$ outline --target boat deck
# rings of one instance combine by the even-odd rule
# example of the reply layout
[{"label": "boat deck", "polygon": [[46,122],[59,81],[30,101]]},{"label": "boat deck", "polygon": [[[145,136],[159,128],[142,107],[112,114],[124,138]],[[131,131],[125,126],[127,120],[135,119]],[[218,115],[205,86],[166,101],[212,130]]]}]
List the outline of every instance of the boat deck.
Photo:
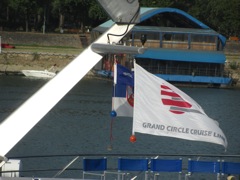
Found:
[{"label": "boat deck", "polygon": [[[84,164],[84,159],[106,159],[105,179],[118,179],[117,173],[119,173],[119,158],[128,159],[147,159],[148,164],[146,171],[136,170],[137,171],[127,170],[122,172],[126,173],[127,177],[130,179],[134,178],[139,179],[143,179],[147,171],[149,180],[153,178],[155,173],[152,168],[151,163],[151,159],[170,160],[176,161],[181,160],[180,171],[163,171],[165,170],[159,172],[159,178],[166,179],[166,178],[175,179],[179,176],[181,179],[185,179],[186,175],[188,175],[190,170],[189,168],[190,160],[200,162],[211,162],[213,166],[209,167],[206,166],[207,169],[202,169],[195,171],[192,175],[193,178],[210,179],[216,178],[218,175],[220,179],[226,179],[229,175],[233,175],[238,178],[240,178],[240,155],[228,155],[186,154],[180,154],[182,155],[174,154],[115,154],[74,154],[70,155],[37,156],[23,157],[12,157],[12,159],[21,159],[21,161],[28,160],[33,159],[33,163],[38,163],[44,165],[44,168],[32,169],[24,168],[24,162],[22,168],[18,171],[10,171],[1,172],[3,177],[0,177],[0,180],[47,180],[51,179],[58,180],[63,180],[68,179],[75,180],[83,178]],[[56,162],[60,162],[63,160],[66,164],[59,163],[53,168],[47,166],[50,166],[48,162],[51,161]],[[225,162],[233,163],[234,166],[229,167],[228,171],[233,173],[226,173],[226,167],[224,170]],[[171,168],[172,165],[168,163],[162,166],[165,168]],[[97,178],[90,175],[86,175],[86,178]],[[220,166],[218,170],[215,169],[216,163]],[[17,174],[20,177],[13,177]],[[5,176],[4,173],[8,173]]]}]

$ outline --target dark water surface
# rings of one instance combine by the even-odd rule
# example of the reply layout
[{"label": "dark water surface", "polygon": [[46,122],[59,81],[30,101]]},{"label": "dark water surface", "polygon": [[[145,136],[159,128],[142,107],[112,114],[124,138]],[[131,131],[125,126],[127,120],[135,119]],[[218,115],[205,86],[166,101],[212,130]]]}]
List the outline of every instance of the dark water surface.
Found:
[{"label": "dark water surface", "polygon": [[[93,79],[84,79],[75,86],[46,116],[7,154],[11,157],[24,156],[83,154],[175,154],[201,154],[240,155],[240,144],[239,140],[240,134],[240,90],[230,89],[190,88],[180,88],[198,102],[204,109],[208,116],[218,121],[228,140],[228,148],[226,152],[222,146],[210,143],[198,142],[149,135],[137,134],[137,142],[133,144],[128,141],[131,134],[132,122],[132,118],[116,118],[113,122],[113,126],[112,133],[113,137],[112,144],[112,151],[109,150],[110,140],[110,132],[111,118],[109,114],[111,110],[111,101],[112,83],[108,81]],[[4,76],[0,76],[0,121],[2,121],[43,85],[48,80],[35,79],[31,79],[24,77]],[[24,169],[34,169],[63,168],[73,157],[60,157],[51,159],[45,158],[34,158],[30,159],[26,158],[22,160]],[[57,172],[25,172],[24,176],[51,176]],[[81,171],[73,171],[69,174],[64,174],[63,177],[74,177],[81,178]],[[73,167],[81,168],[81,162],[80,160],[73,164]],[[14,132],[9,131],[9,135],[14,135]],[[32,108],[38,108],[38,103]]]}]

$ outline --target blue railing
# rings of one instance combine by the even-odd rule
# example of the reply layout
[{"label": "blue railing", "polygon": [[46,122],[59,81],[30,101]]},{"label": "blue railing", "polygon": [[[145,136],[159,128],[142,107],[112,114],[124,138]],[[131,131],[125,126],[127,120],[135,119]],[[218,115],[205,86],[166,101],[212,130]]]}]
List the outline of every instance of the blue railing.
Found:
[{"label": "blue railing", "polygon": [[[223,179],[232,174],[227,172],[235,172],[233,175],[239,178],[240,170],[240,155],[230,155],[196,154],[71,154],[69,155],[51,155],[33,156],[29,156],[9,157],[9,159],[20,159],[23,163],[23,168],[17,172],[23,176],[28,177],[48,177],[61,178],[68,177],[81,179],[82,177],[84,167],[83,166],[83,159],[88,158],[88,159],[107,158],[107,163],[106,174],[104,174],[105,178],[108,179],[117,178],[116,173],[119,173],[118,164],[119,157],[129,159],[148,159],[148,179],[153,179],[156,174],[160,177],[165,178],[172,178],[177,179],[178,175],[180,180],[186,177],[192,176],[204,179],[208,178],[212,179],[217,177],[216,174],[218,174],[218,179]],[[181,159],[181,172],[164,172],[156,172],[156,167],[151,165],[151,159],[162,159],[169,163],[167,160],[177,160]],[[190,173],[189,166],[189,159],[196,161],[203,162],[219,162],[219,171],[215,173],[211,174],[204,172],[196,173],[194,172]],[[129,172],[124,172],[129,179],[133,178],[140,179],[144,179],[146,171],[134,171],[129,170]],[[2,171],[1,174],[17,171]],[[26,166],[30,161],[33,166]],[[231,166],[226,167],[227,162],[229,162]],[[51,166],[52,162],[55,162],[54,167]],[[77,172],[72,177],[73,172]],[[166,164],[166,166],[170,166],[170,164]],[[153,166],[155,170],[151,169]],[[167,167],[162,169],[168,169]]]}]

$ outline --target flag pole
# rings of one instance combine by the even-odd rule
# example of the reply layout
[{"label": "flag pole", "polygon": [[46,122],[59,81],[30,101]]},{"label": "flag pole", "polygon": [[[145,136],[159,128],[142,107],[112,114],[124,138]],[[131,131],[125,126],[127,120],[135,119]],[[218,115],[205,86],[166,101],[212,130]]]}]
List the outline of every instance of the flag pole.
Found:
[{"label": "flag pole", "polygon": [[[136,74],[134,74],[134,91],[136,91],[135,87],[136,89],[136,83],[135,85],[136,80],[135,82],[136,76]],[[136,61],[135,57],[133,61],[133,67],[134,65],[133,69],[135,70]],[[132,136],[135,136],[134,128],[132,128]],[[134,120],[134,108],[133,110],[133,122]],[[133,124],[134,126],[134,123]]]},{"label": "flag pole", "polygon": [[[112,110],[110,114],[111,115],[110,130],[110,145],[108,146],[108,150],[111,151],[113,147],[112,148],[113,133],[112,134],[113,129],[113,125],[114,119],[116,116],[117,115],[115,109],[114,105],[114,101],[112,101]],[[114,77],[113,84],[113,97],[115,97],[115,91],[116,85],[117,79],[116,81],[117,75],[116,60],[114,57],[114,66],[113,79]]]},{"label": "flag pole", "polygon": [[[134,130],[134,128],[132,128],[132,135],[131,135],[129,140],[131,141],[129,142],[135,143],[136,142],[136,138]],[[136,77],[136,75],[134,72],[134,91],[136,91],[135,86],[136,88],[135,84],[136,80],[135,81]],[[136,60],[134,58],[133,62],[134,68],[132,69],[135,69]],[[134,107],[133,109],[133,123],[134,121]],[[134,126],[134,122],[133,125],[131,126]]]}]

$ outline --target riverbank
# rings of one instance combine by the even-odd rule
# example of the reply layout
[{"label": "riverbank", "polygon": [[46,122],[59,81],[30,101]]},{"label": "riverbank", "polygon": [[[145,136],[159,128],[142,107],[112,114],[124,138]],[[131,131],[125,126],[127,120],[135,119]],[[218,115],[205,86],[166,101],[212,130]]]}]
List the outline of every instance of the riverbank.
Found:
[{"label": "riverbank", "polygon": [[[42,70],[49,69],[52,65],[56,64],[56,70],[58,71],[62,70],[65,66],[75,58],[78,56],[74,54],[67,54],[51,53],[47,53],[37,52],[39,53],[33,52],[34,53],[30,52],[8,51],[3,51],[0,55],[0,73],[5,73],[12,74],[16,73],[17,74],[22,70]],[[82,50],[79,50],[79,54],[80,54]]]},{"label": "riverbank", "polygon": [[[15,46],[15,48],[5,48],[1,50],[0,57],[0,75],[22,75],[20,70],[42,70],[49,69],[52,65],[56,64],[56,70],[60,71],[69,63],[74,59],[89,45],[91,41],[90,34],[52,34],[28,33],[20,33],[0,32],[0,36],[2,36],[2,43],[8,43]],[[232,77],[235,85],[240,87],[240,42],[232,42],[228,41],[224,52],[226,56],[225,73]]]},{"label": "riverbank", "polygon": [[44,70],[50,68],[53,64],[57,64],[57,70],[59,71],[62,69],[78,55],[89,45],[90,41],[89,34],[82,34],[84,35],[76,34],[57,34],[51,33],[47,34],[37,33],[11,32],[0,31],[1,43],[9,44],[15,47],[13,48],[2,48],[0,55],[0,73],[17,74],[22,70],[26,69],[27,70]]},{"label": "riverbank", "polygon": [[[27,49],[26,47],[15,46],[17,47],[14,49],[3,49],[0,55],[0,75],[7,75],[24,76],[21,72],[23,70],[44,70],[49,69],[52,65],[56,64],[56,71],[60,71],[68,64],[80,54],[84,49],[82,48],[73,48],[63,47],[59,48],[49,47],[39,47],[31,48]],[[240,77],[239,62],[240,55],[236,53],[226,54],[227,60],[225,66],[225,71],[232,77],[234,82],[232,87],[240,88],[240,80],[239,82]],[[88,75],[93,76],[92,71],[89,71]],[[191,87],[199,87],[193,84]]]}]

